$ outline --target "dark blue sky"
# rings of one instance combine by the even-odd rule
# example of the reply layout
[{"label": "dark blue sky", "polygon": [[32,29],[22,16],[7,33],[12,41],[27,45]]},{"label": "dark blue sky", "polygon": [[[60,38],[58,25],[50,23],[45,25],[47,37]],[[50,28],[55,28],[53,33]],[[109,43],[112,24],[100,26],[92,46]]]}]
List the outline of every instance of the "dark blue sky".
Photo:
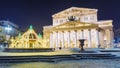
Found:
[{"label": "dark blue sky", "polygon": [[112,19],[113,21],[114,28],[118,29],[120,25],[120,4],[119,0],[110,0],[112,1],[108,0],[0,0],[0,20],[9,20],[20,26],[20,28],[24,29],[25,30],[30,26],[28,25],[32,24],[34,29],[36,29],[37,32],[42,32],[42,27],[46,25],[51,25],[52,23],[52,19],[51,15],[52,15],[58,12],[73,6],[76,7],[82,7],[91,8],[95,8],[99,10],[98,13],[98,18],[99,20],[103,20]]}]

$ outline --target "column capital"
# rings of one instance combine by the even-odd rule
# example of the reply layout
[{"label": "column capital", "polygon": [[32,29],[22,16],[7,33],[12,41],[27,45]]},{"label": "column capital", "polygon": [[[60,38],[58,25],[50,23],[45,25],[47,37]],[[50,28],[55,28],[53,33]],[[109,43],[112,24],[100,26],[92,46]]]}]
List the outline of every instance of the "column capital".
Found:
[{"label": "column capital", "polygon": [[52,33],[54,32],[49,32]]},{"label": "column capital", "polygon": [[110,31],[114,31],[112,30],[110,29]]},{"label": "column capital", "polygon": [[108,30],[113,31],[113,29],[111,28]]},{"label": "column capital", "polygon": [[102,30],[99,28],[95,29],[99,32]]},{"label": "column capital", "polygon": [[88,29],[88,31],[91,31],[91,29]]},{"label": "column capital", "polygon": [[61,31],[63,33],[66,31]]},{"label": "column capital", "polygon": [[73,30],[76,32],[77,32],[77,30]]},{"label": "column capital", "polygon": [[57,33],[58,33],[58,31],[54,31]]},{"label": "column capital", "polygon": [[82,29],[81,31],[83,31]]},{"label": "column capital", "polygon": [[70,32],[70,31],[71,30],[67,31]]}]

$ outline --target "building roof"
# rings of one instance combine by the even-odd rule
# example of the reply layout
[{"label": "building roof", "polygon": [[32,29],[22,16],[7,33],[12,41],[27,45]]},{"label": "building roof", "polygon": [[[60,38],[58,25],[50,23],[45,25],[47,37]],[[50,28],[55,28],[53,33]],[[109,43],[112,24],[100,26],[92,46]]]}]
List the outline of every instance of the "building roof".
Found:
[{"label": "building roof", "polygon": [[5,26],[9,25],[15,28],[19,28],[18,25],[17,25],[10,21],[4,20],[0,20],[0,25]]}]

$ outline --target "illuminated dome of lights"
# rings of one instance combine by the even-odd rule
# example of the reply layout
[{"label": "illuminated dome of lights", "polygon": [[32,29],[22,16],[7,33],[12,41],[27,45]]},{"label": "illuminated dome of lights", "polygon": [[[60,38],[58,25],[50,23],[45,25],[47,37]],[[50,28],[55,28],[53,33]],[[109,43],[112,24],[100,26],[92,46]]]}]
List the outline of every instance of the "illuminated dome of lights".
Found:
[{"label": "illuminated dome of lights", "polygon": [[23,35],[19,34],[18,37],[14,38],[11,38],[11,43],[9,47],[10,48],[46,48],[45,44],[43,47],[43,42],[42,35],[40,34],[37,35],[32,26],[32,24],[29,29],[28,28],[28,32],[27,30]]},{"label": "illuminated dome of lights", "polygon": [[22,39],[23,37],[25,41],[25,39],[31,41],[33,41],[31,40],[36,41],[38,38],[38,36],[33,29],[31,25],[29,29],[29,30],[23,34]]}]

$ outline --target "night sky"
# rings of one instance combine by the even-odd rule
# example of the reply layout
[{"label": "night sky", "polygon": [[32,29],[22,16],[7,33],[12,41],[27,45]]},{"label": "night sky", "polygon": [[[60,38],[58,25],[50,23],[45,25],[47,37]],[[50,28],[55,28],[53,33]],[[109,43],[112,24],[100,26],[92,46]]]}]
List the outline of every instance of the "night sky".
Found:
[{"label": "night sky", "polygon": [[56,13],[65,9],[72,7],[72,6],[77,7],[79,7],[94,8],[98,9],[98,19],[101,20],[107,20],[112,19],[113,21],[114,29],[118,29],[120,25],[120,4],[119,0],[110,0],[112,1],[108,0],[0,0],[0,20],[8,20],[18,25],[19,25],[19,26],[23,31],[23,29],[25,30],[30,26],[28,25],[33,25],[33,27],[36,31],[37,33],[39,32],[41,33],[43,29],[43,26],[47,25],[51,25],[52,23],[52,18],[51,16]]}]

